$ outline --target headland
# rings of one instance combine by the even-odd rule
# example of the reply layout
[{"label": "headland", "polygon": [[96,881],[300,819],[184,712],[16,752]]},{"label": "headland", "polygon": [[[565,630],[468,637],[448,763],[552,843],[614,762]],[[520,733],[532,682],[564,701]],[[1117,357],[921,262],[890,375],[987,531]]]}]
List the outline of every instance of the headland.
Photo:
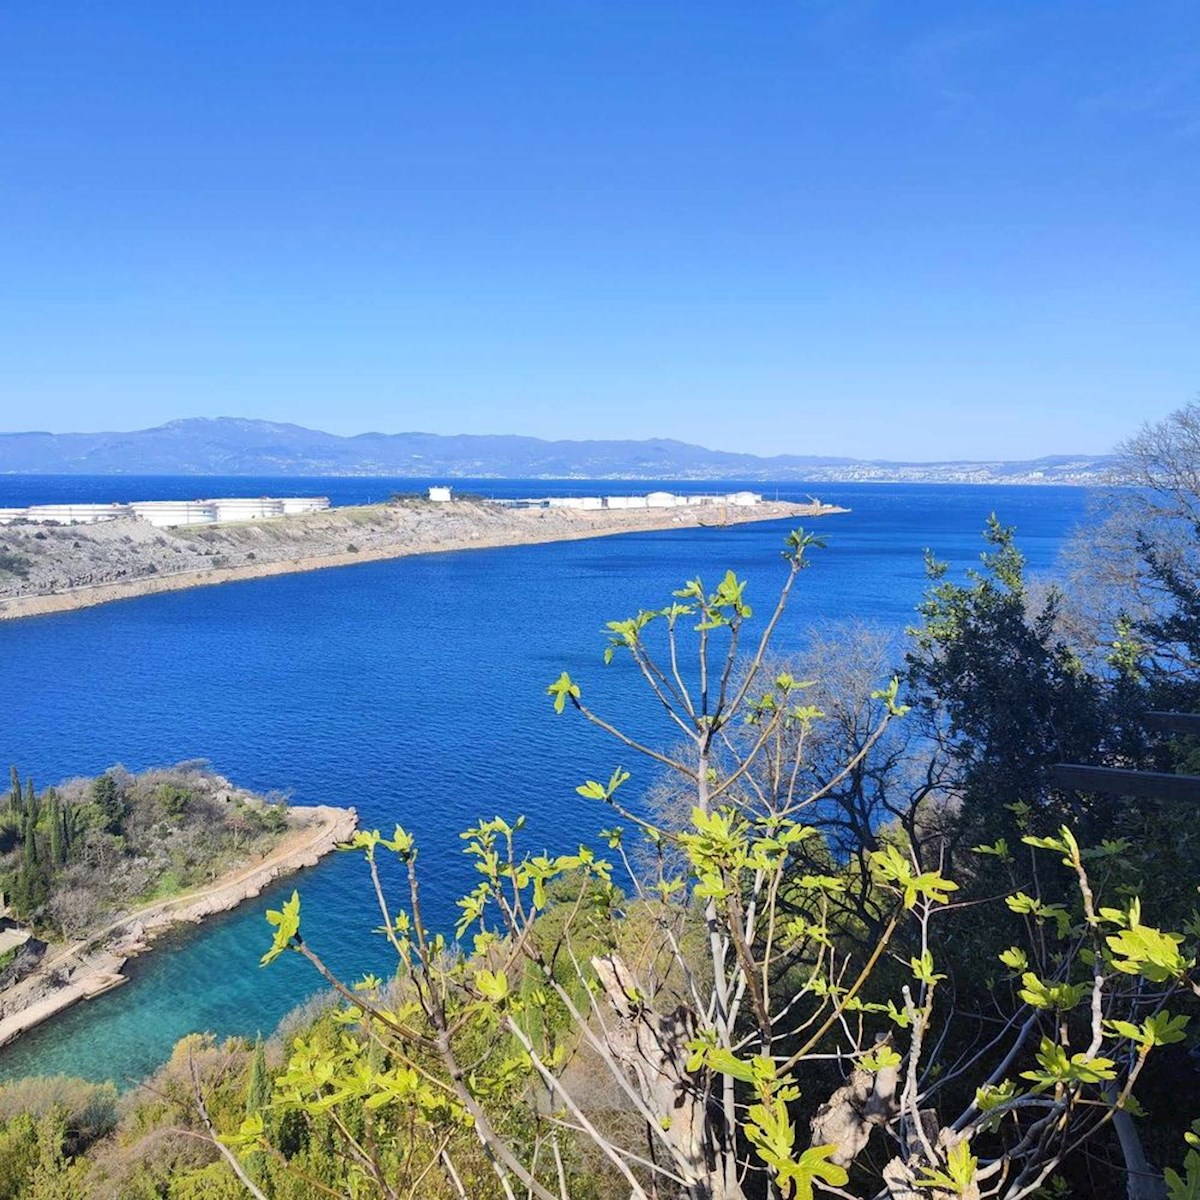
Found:
[{"label": "headland", "polygon": [[153,941],[169,929],[183,923],[198,924],[211,915],[232,909],[257,895],[274,880],[314,864],[352,837],[358,820],[354,809],[326,806],[290,807],[287,818],[289,829],[277,846],[260,860],[246,864],[205,886],[122,913],[75,942],[49,945],[34,968],[0,994],[0,1047],[80,1001],[94,998],[128,981],[121,971],[128,959],[149,949]]},{"label": "headland", "polygon": [[765,500],[752,506],[683,504],[667,508],[603,509],[512,507],[463,498],[445,504],[407,498],[389,503],[307,512],[283,518],[163,528],[126,516],[96,524],[51,526],[18,523],[0,527],[0,620],[67,611],[157,593],[421,554],[567,541],[665,529],[727,526],[752,522],[809,519],[847,511],[832,505]]}]

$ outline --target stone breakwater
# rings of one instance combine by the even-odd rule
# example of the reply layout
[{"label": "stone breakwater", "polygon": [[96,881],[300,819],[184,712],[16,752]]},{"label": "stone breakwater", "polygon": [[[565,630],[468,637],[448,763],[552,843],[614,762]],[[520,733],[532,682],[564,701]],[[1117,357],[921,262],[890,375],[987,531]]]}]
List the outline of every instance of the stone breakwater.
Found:
[{"label": "stone breakwater", "polygon": [[0,620],[72,610],[127,598],[181,589],[427,553],[554,542],[674,528],[720,526],[770,520],[800,520],[848,511],[835,506],[769,501],[750,507],[688,506],[658,510],[511,509],[480,502],[458,501],[447,504],[410,502],[346,508],[236,524],[158,529],[134,519],[118,519],[88,526],[48,527],[16,524],[0,529]]},{"label": "stone breakwater", "polygon": [[152,904],[115,919],[83,941],[67,946],[51,946],[35,969],[19,983],[0,994],[0,1047],[82,1000],[93,998],[128,981],[121,971],[128,959],[149,949],[154,939],[173,926],[185,923],[198,924],[210,915],[232,909],[261,893],[266,886],[278,878],[312,865],[352,837],[357,825],[356,810],[324,806],[292,808],[288,814],[295,830],[273,851],[259,862],[250,864],[207,887]]}]

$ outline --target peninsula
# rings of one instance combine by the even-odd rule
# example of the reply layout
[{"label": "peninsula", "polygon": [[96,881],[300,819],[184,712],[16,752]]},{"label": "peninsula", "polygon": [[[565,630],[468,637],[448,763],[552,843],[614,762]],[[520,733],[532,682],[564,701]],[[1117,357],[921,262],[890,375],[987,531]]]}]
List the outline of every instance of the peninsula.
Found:
[{"label": "peninsula", "polygon": [[92,998],[127,982],[121,971],[129,958],[147,950],[155,938],[179,923],[196,923],[259,895],[273,880],[313,864],[351,838],[358,822],[354,809],[328,806],[294,807],[243,792],[218,775],[191,763],[133,776],[117,767],[94,780],[73,780],[37,795],[29,782],[23,791],[15,774],[12,792],[0,813],[0,864],[9,903],[0,902],[0,1046],[80,1001]]},{"label": "peninsula", "polygon": [[807,519],[847,511],[815,500],[806,504],[766,501],[751,505],[685,503],[666,508],[508,507],[480,500],[459,499],[444,504],[408,496],[383,504],[305,512],[282,518],[164,528],[127,516],[88,525],[47,525],[18,522],[0,527],[0,620],[60,612],[148,594],[418,554],[554,542],[664,529],[728,525],[759,521]]}]

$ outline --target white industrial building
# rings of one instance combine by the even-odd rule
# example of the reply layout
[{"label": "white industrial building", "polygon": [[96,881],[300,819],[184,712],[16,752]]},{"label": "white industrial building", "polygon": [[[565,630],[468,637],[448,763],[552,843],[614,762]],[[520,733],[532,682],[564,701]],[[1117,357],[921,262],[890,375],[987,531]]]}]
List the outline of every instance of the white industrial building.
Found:
[{"label": "white industrial building", "polygon": [[25,520],[36,523],[64,525],[93,523],[115,519],[127,512],[126,506],[115,504],[49,504],[31,506],[25,509],[21,515]]},{"label": "white industrial building", "polygon": [[215,506],[211,501],[195,500],[136,501],[129,506],[134,515],[139,519],[159,528],[216,523],[217,515]]},{"label": "white industrial building", "polygon": [[646,498],[647,506],[653,508],[688,507],[710,507],[728,505],[739,507],[754,507],[763,501],[762,495],[748,491],[740,491],[735,493],[721,494],[696,494],[684,495],[665,492],[652,492]]},{"label": "white industrial building", "polygon": [[148,501],[135,502],[128,506],[134,515],[156,527],[160,528],[268,519],[326,510],[331,506],[328,497],[292,497],[286,498],[256,497],[226,497],[211,499]]},{"label": "white industrial building", "polygon": [[0,526],[16,521],[63,525],[89,524],[131,516],[159,528],[274,518],[324,510],[330,507],[329,497],[292,497],[281,499],[266,497],[230,497],[214,499],[137,501],[127,504],[70,504],[36,505],[20,508],[0,508]]},{"label": "white industrial building", "polygon": [[759,494],[747,491],[724,494],[699,494],[685,495],[662,491],[655,491],[645,495],[612,495],[604,497],[559,496],[526,498],[493,501],[501,506],[520,508],[559,508],[581,510],[593,510],[666,509],[678,507],[710,507],[728,505],[740,507],[752,507],[762,502],[763,497]]},{"label": "white industrial building", "polygon": [[328,497],[284,497],[281,502],[283,506],[283,515],[295,515],[304,513],[328,510],[331,506]]},{"label": "white industrial building", "polygon": [[207,501],[216,508],[216,521],[221,522],[235,522],[274,518],[284,516],[283,500],[266,497],[234,497],[232,498],[219,498]]},{"label": "white industrial building", "polygon": [[[21,508],[0,508],[0,526],[19,521],[64,525],[96,523],[130,515],[158,528],[273,519],[330,509],[329,497],[302,497],[225,497],[212,499],[135,501],[129,504],[72,504],[38,505]],[[506,507],[529,508],[559,508],[585,511],[647,509],[663,509],[692,506],[719,506],[752,507],[762,502],[762,495],[746,490],[725,494],[682,495],[660,490],[641,495],[529,497],[524,499],[496,501]],[[428,488],[429,501],[448,504],[452,498],[451,487],[435,485]]]},{"label": "white industrial building", "polygon": [[562,508],[593,511],[602,509],[604,505],[603,499],[599,497],[558,497],[548,498],[546,505],[551,508]]}]

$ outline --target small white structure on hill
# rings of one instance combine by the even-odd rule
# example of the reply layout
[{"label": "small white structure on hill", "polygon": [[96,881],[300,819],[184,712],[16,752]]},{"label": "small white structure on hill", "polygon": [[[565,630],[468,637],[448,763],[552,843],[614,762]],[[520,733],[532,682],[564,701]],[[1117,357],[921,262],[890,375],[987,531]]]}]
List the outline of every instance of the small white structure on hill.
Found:
[{"label": "small white structure on hill", "polygon": [[428,490],[428,498],[431,502],[440,503],[447,503],[452,501],[452,489],[448,486],[430,486]]}]

